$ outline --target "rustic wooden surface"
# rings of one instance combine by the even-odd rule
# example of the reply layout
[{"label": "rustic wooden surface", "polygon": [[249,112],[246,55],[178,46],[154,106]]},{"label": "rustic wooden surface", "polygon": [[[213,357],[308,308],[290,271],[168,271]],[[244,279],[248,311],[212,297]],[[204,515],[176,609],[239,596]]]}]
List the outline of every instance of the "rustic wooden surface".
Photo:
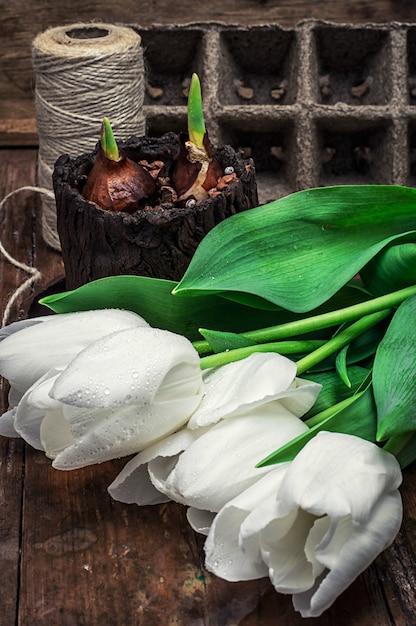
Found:
[{"label": "rustic wooden surface", "polygon": [[[43,454],[26,447],[20,440],[0,438],[0,624],[7,626],[237,626],[299,626],[308,622],[321,626],[413,626],[416,622],[416,517],[415,464],[404,472],[403,495],[405,518],[397,539],[321,618],[303,620],[293,611],[290,598],[275,593],[267,580],[230,584],[213,577],[203,569],[202,540],[191,531],[185,519],[183,507],[172,504],[141,509],[112,501],[105,490],[125,462],[119,461],[68,473],[54,470]],[[0,2],[0,146],[0,199],[9,191],[35,182],[36,150],[28,148],[37,144],[33,97],[34,81],[29,48],[35,35],[50,26],[94,19],[144,25],[215,21],[241,25],[271,22],[293,27],[299,20],[312,18],[349,23],[416,22],[416,3],[411,0],[266,0],[212,1],[198,6],[190,0],[173,3],[163,0],[147,3],[125,0],[122,4],[101,0],[86,3],[75,0],[69,4],[38,1],[32,10],[25,1]],[[47,287],[64,276],[60,255],[46,247],[40,234],[39,201],[30,193],[23,193],[9,202],[0,217],[0,237],[8,252],[16,258],[41,270],[42,282],[23,295],[12,312],[13,319],[41,312],[32,304]],[[0,257],[0,314],[12,293],[27,276]],[[6,402],[3,388],[3,410]]]},{"label": "rustic wooden surface", "polygon": [[35,36],[49,27],[93,20],[121,23],[135,24],[145,27],[154,24],[182,24],[192,22],[220,22],[230,24],[245,25],[275,23],[287,27],[295,26],[299,21],[306,19],[320,19],[340,23],[384,23],[394,21],[409,23],[416,22],[416,3],[412,0],[323,0],[316,2],[308,0],[212,0],[196,4],[193,0],[139,2],[135,0],[124,0],[121,4],[110,0],[96,0],[92,2],[74,0],[70,3],[38,0],[31,9],[27,2],[2,0],[0,4],[0,102],[0,146],[37,146],[37,139],[33,96],[34,78],[31,60],[31,43]]},{"label": "rustic wooden surface", "polygon": [[[320,619],[304,620],[293,611],[290,596],[277,595],[266,580],[243,583],[228,583],[211,576],[203,567],[202,539],[192,532],[185,519],[184,507],[174,504],[141,508],[112,501],[105,490],[124,464],[122,460],[71,472],[56,471],[42,453],[26,447],[21,441],[0,437],[0,623],[5,626],[237,626],[299,626],[306,623],[323,626],[413,626],[416,613],[416,492],[414,488],[416,464],[405,471],[402,489],[405,518],[398,538]],[[38,202],[28,193],[10,201],[0,218],[2,241],[9,253],[18,259],[41,270],[43,278],[35,290],[24,295],[13,312],[14,320],[34,313],[37,294],[62,277],[62,263],[59,255],[46,247],[39,233]],[[2,149],[0,153],[0,197],[22,185],[34,183],[36,151],[32,149]],[[1,309],[14,289],[26,276],[0,257]]]}]

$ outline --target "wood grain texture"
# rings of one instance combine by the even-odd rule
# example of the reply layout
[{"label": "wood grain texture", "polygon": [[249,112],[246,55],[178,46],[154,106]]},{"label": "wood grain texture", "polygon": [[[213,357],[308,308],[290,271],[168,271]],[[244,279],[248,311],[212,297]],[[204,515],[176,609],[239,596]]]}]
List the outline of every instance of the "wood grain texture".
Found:
[{"label": "wood grain texture", "polygon": [[[1,614],[5,624],[15,624],[18,601],[22,507],[22,498],[24,483],[24,447],[21,441],[0,437],[0,586],[2,593]],[[32,249],[31,227],[27,229],[27,213],[31,214],[32,208],[27,204],[27,195],[20,198],[22,210],[18,216],[11,201],[0,216],[1,241],[8,252],[26,263],[28,259],[27,251]],[[15,188],[34,182],[36,152],[32,151],[25,152],[15,151],[2,151],[0,155],[0,199]],[[0,268],[1,311],[3,311],[9,296],[20,283],[22,279],[22,272],[4,261],[4,257],[0,257]],[[1,392],[2,412],[7,405],[8,386],[2,381]],[[13,314],[17,317],[19,313],[16,309]]]},{"label": "wood grain texture", "polygon": [[36,8],[29,10],[27,3],[20,1],[7,2],[3,0],[0,4],[0,92],[2,96],[0,103],[0,145],[36,145],[34,102],[34,76],[31,60],[31,43],[36,35],[49,27],[93,20],[149,26],[153,24],[184,24],[192,22],[220,22],[228,24],[246,25],[276,23],[290,28],[305,19],[319,19],[342,23],[384,23],[393,21],[416,22],[416,4],[411,0],[323,0],[316,2],[305,0],[231,0],[225,2],[215,0],[197,5],[193,0],[183,0],[173,3],[166,0],[155,0],[146,3],[129,0],[119,3],[106,0],[62,2],[58,3],[42,0],[36,3]]}]

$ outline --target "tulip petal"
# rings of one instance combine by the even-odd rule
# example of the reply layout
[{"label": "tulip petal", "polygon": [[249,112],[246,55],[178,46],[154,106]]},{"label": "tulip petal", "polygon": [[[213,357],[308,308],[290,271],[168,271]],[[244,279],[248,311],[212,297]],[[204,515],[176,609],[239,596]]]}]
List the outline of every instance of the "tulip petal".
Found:
[{"label": "tulip petal", "polygon": [[345,542],[340,551],[338,542],[324,550],[317,549],[317,557],[327,564],[333,567],[315,588],[293,596],[293,602],[295,609],[299,611],[303,617],[316,617],[322,614],[334,601],[371,563],[394,539],[400,527],[402,519],[402,505],[399,492],[395,491],[384,495],[374,507],[371,517],[365,525],[354,525],[349,540]]},{"label": "tulip petal", "polygon": [[158,491],[150,480],[148,470],[148,463],[154,459],[160,458],[167,466],[176,461],[177,456],[191,444],[195,438],[195,434],[187,429],[182,430],[146,448],[129,461],[120,473],[107,489],[113,499],[130,504],[134,503],[138,505],[149,505],[169,501],[170,498]]},{"label": "tulip petal", "polygon": [[7,437],[20,437],[20,434],[16,431],[15,427],[15,423],[16,407],[14,407],[9,410],[0,416],[0,435]]},{"label": "tulip petal", "polygon": [[11,408],[13,407],[17,407],[24,394],[24,393],[17,390],[13,387],[11,387],[9,391],[8,398],[9,407]]},{"label": "tulip petal", "polygon": [[283,356],[273,353],[255,353],[240,361],[233,362],[211,370],[206,370],[203,374],[205,389],[205,394],[199,407],[189,421],[189,427],[194,428],[216,423],[221,419],[246,411],[270,400],[275,399],[276,395],[286,391],[293,382],[296,374],[296,364]]},{"label": "tulip petal", "polygon": [[71,431],[70,425],[65,419],[60,406],[53,406],[44,413],[44,418],[40,425],[40,439],[44,450],[47,457],[53,459],[57,458],[60,453],[64,453],[68,449],[72,449],[71,447],[76,445],[76,440]]},{"label": "tulip petal", "polygon": [[[144,414],[140,414],[136,406],[122,407],[116,411],[112,409],[87,409],[63,405],[63,416],[70,427],[70,432],[76,436],[72,444],[58,452],[53,461],[54,468],[65,470],[75,469],[89,465],[102,462],[136,453],[160,438],[160,433],[163,429],[163,434],[169,435],[167,425],[162,426],[158,423],[159,415],[150,409]],[[55,436],[53,432],[49,433],[46,429],[52,424],[46,420],[41,429],[45,447],[50,438]],[[172,431],[176,428],[172,424]]]},{"label": "tulip petal", "polygon": [[92,342],[105,335],[122,329],[138,326],[148,326],[146,322],[139,316],[129,311],[124,311],[113,309],[80,312],[39,317],[31,321],[17,322],[7,327],[0,345],[0,374],[8,379],[11,385],[23,393],[38,379],[47,371],[53,367],[65,365],[79,352]]},{"label": "tulip petal", "polygon": [[[56,382],[52,391],[53,397],[65,404],[85,408],[117,409],[124,406],[139,405],[145,407],[154,400],[163,402],[186,398],[200,393],[202,377],[199,366],[199,356],[189,341],[180,335],[149,327],[145,328],[136,327],[120,331],[101,338],[89,346],[74,358]],[[193,403],[195,409],[200,400],[194,398]],[[187,420],[188,416],[183,416],[183,421]]]},{"label": "tulip petal", "polygon": [[264,475],[270,468],[258,469],[254,467],[260,458],[275,446],[289,440],[308,429],[305,424],[281,406],[279,402],[271,402],[244,415],[231,417],[223,420],[211,427],[186,450],[181,455],[177,463],[163,485],[157,486],[173,499],[197,508],[212,511],[218,511],[228,502]]},{"label": "tulip petal", "polygon": [[291,465],[278,496],[292,508],[300,507],[317,516],[326,514],[334,518],[339,518],[350,514],[356,523],[366,523],[375,503],[382,494],[397,488],[400,484],[402,478],[399,464],[393,456],[371,443],[355,436],[321,431],[297,455]]},{"label": "tulip petal", "polygon": [[50,398],[49,393],[53,384],[60,372],[60,370],[53,368],[47,372],[27,390],[17,406],[15,420],[15,429],[24,440],[36,449],[44,450],[40,432],[42,421],[44,420],[47,410],[56,406],[56,402]]},{"label": "tulip petal", "polygon": [[225,505],[216,515],[211,525],[205,545],[205,567],[216,575],[228,581],[249,580],[262,577],[268,575],[268,568],[263,562],[258,537],[256,542],[251,545],[249,551],[239,541],[240,528],[252,510],[266,500],[273,499],[286,470],[288,464],[282,464],[277,467],[261,478],[254,484]]},{"label": "tulip petal", "polygon": [[320,384],[312,381],[306,380],[296,377],[294,382],[288,389],[275,397],[284,406],[294,415],[297,417],[302,417],[314,405],[319,394],[322,388]]},{"label": "tulip petal", "polygon": [[[62,404],[62,413],[75,440],[72,445],[57,452],[53,466],[62,469],[71,469],[135,453],[154,442],[172,433],[184,425],[200,402],[202,379],[198,355],[188,340],[181,336],[157,329],[136,327],[120,331],[99,339],[76,356],[56,380],[50,392],[51,397]],[[56,438],[50,420],[46,420],[42,432],[46,444]]]},{"label": "tulip petal", "polygon": [[316,518],[311,514],[301,510],[293,510],[284,518],[272,520],[261,532],[261,543],[263,560],[269,567],[269,576],[276,589],[282,593],[292,593],[308,589],[313,585],[315,578],[316,564],[307,559],[304,548],[310,529]]},{"label": "tulip petal", "polygon": [[204,535],[208,535],[211,526],[215,517],[215,513],[208,511],[197,509],[193,507],[189,507],[186,514],[188,522],[194,531]]},{"label": "tulip petal", "polygon": [[17,332],[21,331],[23,328],[27,328],[51,319],[51,316],[38,316],[40,317],[30,319],[20,320],[12,323],[4,327],[0,328],[0,341],[1,341]]}]

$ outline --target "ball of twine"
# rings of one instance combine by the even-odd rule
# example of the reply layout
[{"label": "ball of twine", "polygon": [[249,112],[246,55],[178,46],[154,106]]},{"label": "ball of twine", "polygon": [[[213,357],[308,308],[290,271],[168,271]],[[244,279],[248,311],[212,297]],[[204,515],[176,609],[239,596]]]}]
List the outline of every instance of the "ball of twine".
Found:
[{"label": "ball of twine", "polygon": [[[32,56],[36,77],[35,99],[39,146],[37,181],[40,187],[52,190],[52,175],[54,164],[60,155],[65,154],[75,157],[94,148],[99,137],[101,123],[104,116],[110,119],[116,136],[121,139],[134,135],[145,135],[145,120],[143,111],[144,89],[144,64],[140,35],[131,27],[94,22],[90,23],[80,23],[49,29],[37,36],[32,43]],[[54,201],[46,196],[42,205],[42,228],[45,241],[52,247],[59,250],[60,244],[56,226],[56,209]]]}]

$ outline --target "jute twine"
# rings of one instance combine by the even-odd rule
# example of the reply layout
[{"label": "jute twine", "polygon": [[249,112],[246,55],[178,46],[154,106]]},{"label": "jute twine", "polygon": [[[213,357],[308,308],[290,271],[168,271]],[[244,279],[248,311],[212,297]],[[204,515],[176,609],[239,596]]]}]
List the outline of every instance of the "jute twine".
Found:
[{"label": "jute twine", "polygon": [[[60,250],[60,244],[56,223],[56,209],[52,183],[53,166],[60,154],[68,154],[72,157],[91,151],[98,141],[103,116],[109,117],[117,139],[125,139],[132,135],[145,135],[145,120],[143,111],[144,89],[144,63],[140,37],[133,28],[97,22],[75,24],[49,29],[37,36],[32,44],[32,58],[36,76],[35,102],[39,145],[37,176],[37,187],[23,187],[12,192],[0,202],[0,213],[8,199],[21,191],[39,193],[42,198],[42,232],[45,242],[54,249]],[[3,317],[3,325],[7,323],[14,303],[26,289],[41,279],[41,273],[36,269],[14,259],[5,249],[0,239],[0,253],[11,263],[29,274],[29,278],[20,285],[7,304]]]},{"label": "jute twine", "polygon": [[[24,271],[29,275],[27,279],[22,282],[9,298],[3,313],[2,322],[2,327],[9,323],[13,307],[22,294],[40,280],[42,276],[40,271],[35,267],[30,266],[14,258],[5,248],[0,239],[0,252],[8,262],[15,267]],[[53,192],[47,189],[33,186],[24,186],[7,194],[0,202],[0,216],[6,205],[9,199],[21,192],[26,192],[39,193],[45,198],[54,199]]]},{"label": "jute twine", "polygon": [[[74,157],[92,150],[98,140],[102,118],[106,115],[111,121],[116,137],[126,138],[134,134],[143,135],[145,131],[145,121],[143,111],[144,89],[144,63],[140,37],[132,28],[102,23],[81,23],[63,27],[51,28],[38,35],[33,42],[32,55],[36,78],[35,100],[37,125],[39,134],[38,185],[51,190],[53,166],[58,157],[64,153]],[[45,201],[43,208],[43,234],[45,241],[55,249],[61,249],[56,227],[56,210],[53,202]]]}]

